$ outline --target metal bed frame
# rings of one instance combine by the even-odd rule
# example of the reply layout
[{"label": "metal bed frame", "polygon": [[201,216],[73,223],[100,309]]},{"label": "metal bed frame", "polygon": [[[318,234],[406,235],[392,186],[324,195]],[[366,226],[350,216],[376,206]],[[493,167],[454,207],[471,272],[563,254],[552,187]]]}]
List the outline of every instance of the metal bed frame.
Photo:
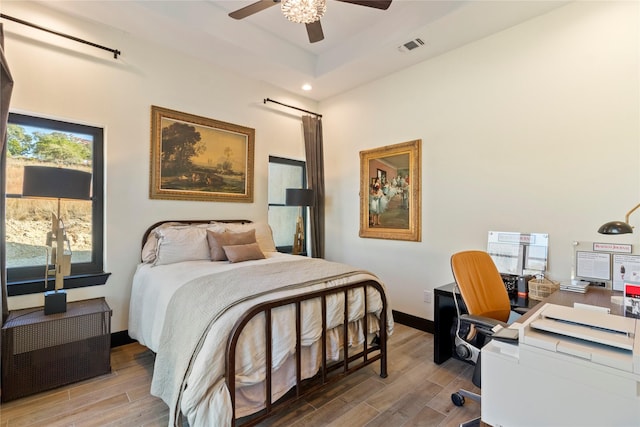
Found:
[{"label": "metal bed frame", "polygon": [[[228,339],[226,357],[226,382],[231,398],[233,410],[232,426],[241,425],[246,426],[255,425],[275,413],[281,411],[300,399],[319,389],[375,362],[380,360],[380,377],[387,378],[387,300],[381,283],[369,280],[361,282],[315,291],[299,295],[266,302],[256,305],[238,320]],[[349,305],[347,295],[350,290],[362,289],[365,293],[364,304],[364,316],[356,322],[363,322],[363,330],[367,331],[367,315],[368,311],[366,293],[368,287],[374,287],[379,293],[383,304],[379,319],[379,329],[378,336],[370,345],[367,341],[366,332],[362,349],[353,355],[349,355],[348,336],[348,321],[342,324],[343,332],[343,356],[341,360],[330,364],[327,360],[326,335],[327,331],[326,312],[326,299],[328,295],[344,293],[344,319],[348,320]],[[265,408],[256,414],[245,417],[239,420],[235,419],[235,368],[236,346],[241,333],[250,320],[261,313],[265,315],[265,394]],[[289,304],[294,304],[296,313],[295,325],[296,343],[296,383],[292,390],[276,402],[272,402],[271,383],[272,366],[271,343],[272,334],[271,325],[271,314],[273,309]],[[301,379],[301,303],[320,297],[322,318],[322,331],[321,340],[322,362],[317,376],[307,380]]]}]

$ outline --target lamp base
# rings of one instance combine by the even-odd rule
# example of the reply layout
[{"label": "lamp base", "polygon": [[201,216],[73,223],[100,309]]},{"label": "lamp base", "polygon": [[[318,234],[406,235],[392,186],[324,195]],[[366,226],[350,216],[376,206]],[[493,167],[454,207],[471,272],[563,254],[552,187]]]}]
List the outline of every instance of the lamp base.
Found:
[{"label": "lamp base", "polygon": [[300,254],[303,250],[304,242],[304,230],[302,217],[298,217],[296,224],[296,230],[294,236],[294,240],[292,250],[292,255],[296,255]]},{"label": "lamp base", "polygon": [[45,298],[44,303],[44,314],[47,315],[61,313],[66,312],[67,309],[66,304],[67,300],[67,296],[66,291],[62,290],[56,291],[49,291],[44,293]]}]

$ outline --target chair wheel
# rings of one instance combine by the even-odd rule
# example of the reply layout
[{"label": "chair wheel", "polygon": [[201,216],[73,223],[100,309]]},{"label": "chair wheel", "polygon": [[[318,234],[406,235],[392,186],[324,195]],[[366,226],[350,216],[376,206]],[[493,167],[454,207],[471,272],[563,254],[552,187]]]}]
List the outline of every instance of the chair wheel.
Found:
[{"label": "chair wheel", "polygon": [[472,354],[469,344],[464,343],[466,344],[458,344],[455,349],[456,354],[459,358],[463,360],[467,360],[471,358]]},{"label": "chair wheel", "polygon": [[451,399],[454,405],[459,407],[463,406],[465,402],[465,398],[460,393],[456,392],[451,394]]}]

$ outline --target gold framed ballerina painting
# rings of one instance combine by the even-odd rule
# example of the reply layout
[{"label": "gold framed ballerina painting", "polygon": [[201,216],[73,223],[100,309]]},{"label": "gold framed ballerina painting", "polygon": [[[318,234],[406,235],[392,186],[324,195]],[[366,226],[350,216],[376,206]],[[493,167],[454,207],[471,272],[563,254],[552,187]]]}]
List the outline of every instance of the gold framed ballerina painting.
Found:
[{"label": "gold framed ballerina painting", "polygon": [[421,139],[364,151],[360,151],[360,237],[415,241],[421,241],[421,192],[420,188],[421,180]]}]

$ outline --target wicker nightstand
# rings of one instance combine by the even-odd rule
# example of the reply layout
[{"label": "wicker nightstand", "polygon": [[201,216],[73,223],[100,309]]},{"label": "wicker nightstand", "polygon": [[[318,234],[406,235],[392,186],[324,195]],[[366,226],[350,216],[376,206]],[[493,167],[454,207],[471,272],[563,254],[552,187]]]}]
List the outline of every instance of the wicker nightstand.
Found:
[{"label": "wicker nightstand", "polygon": [[111,310],[104,298],[70,302],[65,313],[54,314],[45,316],[42,307],[12,311],[2,329],[2,391],[1,400],[4,402],[92,377],[110,372],[110,358]]}]

